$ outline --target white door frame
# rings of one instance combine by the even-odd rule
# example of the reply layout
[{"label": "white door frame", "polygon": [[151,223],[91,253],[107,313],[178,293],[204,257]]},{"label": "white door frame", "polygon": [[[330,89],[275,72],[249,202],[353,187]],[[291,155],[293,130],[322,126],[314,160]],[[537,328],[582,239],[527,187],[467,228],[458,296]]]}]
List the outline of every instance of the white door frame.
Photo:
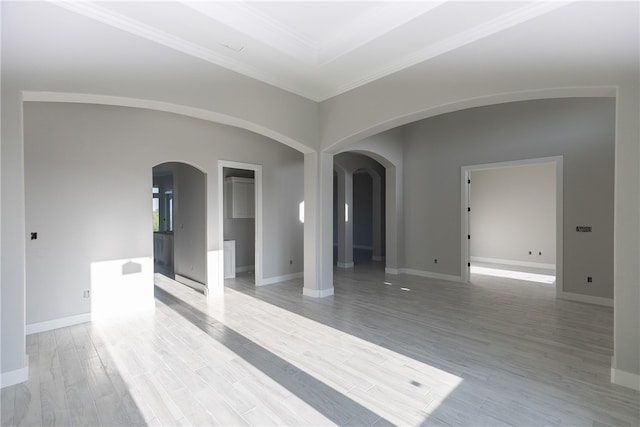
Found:
[{"label": "white door frame", "polygon": [[[249,170],[254,171],[254,183],[255,221],[254,225],[255,235],[255,286],[259,286],[263,284],[263,243],[262,245],[263,231],[262,180],[262,165],[223,160],[218,160],[218,213],[219,247],[221,251],[223,250],[224,232],[224,178],[223,168],[229,168]],[[224,271],[219,272],[221,283],[224,283]]]},{"label": "white door frame", "polygon": [[468,237],[470,233],[470,216],[468,210],[468,202],[470,194],[468,182],[472,171],[522,166],[529,165],[554,163],[556,170],[556,279],[555,283],[556,289],[556,296],[559,297],[562,293],[563,288],[562,284],[563,278],[563,221],[563,156],[548,157],[485,164],[465,166],[461,167],[461,187],[462,185],[461,198],[462,215],[461,228],[462,232],[461,237],[461,268],[463,281],[468,284],[470,280],[470,241]]}]

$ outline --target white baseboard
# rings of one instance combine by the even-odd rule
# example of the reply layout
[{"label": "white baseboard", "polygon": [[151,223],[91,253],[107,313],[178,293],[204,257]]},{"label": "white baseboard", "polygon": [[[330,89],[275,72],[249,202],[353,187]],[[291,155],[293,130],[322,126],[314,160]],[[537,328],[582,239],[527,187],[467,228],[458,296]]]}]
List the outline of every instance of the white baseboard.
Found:
[{"label": "white baseboard", "polygon": [[334,295],[334,288],[332,287],[328,289],[319,290],[313,289],[309,289],[305,287],[304,289],[303,287],[303,295],[315,298],[322,298]]},{"label": "white baseboard", "polygon": [[303,277],[303,272],[298,272],[285,275],[272,277],[264,279],[258,283],[256,283],[256,286],[263,286],[277,283],[285,281],[299,279]]},{"label": "white baseboard", "polygon": [[29,376],[29,356],[25,354],[25,367],[15,370],[4,372],[0,374],[0,388],[4,388],[27,381]]},{"label": "white baseboard", "polygon": [[613,367],[611,369],[611,382],[615,384],[635,390],[640,391],[640,375],[620,370]]},{"label": "white baseboard", "polygon": [[421,277],[457,282],[464,282],[462,276],[456,276],[443,274],[419,270],[406,268],[385,268],[385,273],[392,275],[407,274]]},{"label": "white baseboard", "polygon": [[175,275],[175,281],[176,281],[191,287],[202,292],[204,292],[206,288],[206,286],[205,285],[193,280],[183,276],[176,274]]},{"label": "white baseboard", "polygon": [[91,313],[83,313],[83,314],[65,317],[57,319],[29,324],[26,325],[25,334],[29,335],[56,329],[75,325],[89,322],[92,320]]},{"label": "white baseboard", "polygon": [[471,256],[470,259],[471,262],[483,262],[495,264],[499,264],[520,267],[527,267],[544,269],[551,270],[555,270],[556,266],[555,264],[524,261],[502,259],[498,259],[485,257],[481,257]]},{"label": "white baseboard", "polygon": [[566,300],[579,302],[611,307],[613,307],[613,299],[609,298],[599,297],[559,291],[557,294],[558,298]]},{"label": "white baseboard", "polygon": [[235,273],[244,272],[255,271],[255,265],[246,265],[248,266],[244,266],[236,267],[235,271],[237,272]]},{"label": "white baseboard", "polygon": [[354,250],[355,249],[372,250],[373,250],[373,248],[372,246],[360,245],[353,245]]},{"label": "white baseboard", "polygon": [[341,262],[337,262],[337,267],[339,268],[346,269],[350,268],[354,268],[354,263],[352,262],[343,263]]},{"label": "white baseboard", "polygon": [[455,282],[463,282],[462,276],[456,276],[438,273],[406,268],[401,268],[399,273],[412,275],[422,277]]},{"label": "white baseboard", "polygon": [[373,257],[372,255],[372,261],[384,261],[385,259],[385,257],[383,256],[378,256],[374,255]]}]

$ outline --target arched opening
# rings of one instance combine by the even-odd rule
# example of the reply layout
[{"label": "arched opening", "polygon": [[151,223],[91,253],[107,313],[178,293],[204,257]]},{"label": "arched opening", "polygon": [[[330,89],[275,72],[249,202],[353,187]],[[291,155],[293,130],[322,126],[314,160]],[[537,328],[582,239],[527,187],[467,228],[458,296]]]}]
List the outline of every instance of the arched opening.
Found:
[{"label": "arched opening", "polygon": [[207,280],[206,237],[206,176],[202,171],[188,164],[179,162],[167,162],[152,167],[153,195],[152,215],[153,225],[153,245],[154,273],[163,275],[203,292],[206,288]]},{"label": "arched opening", "polygon": [[358,264],[364,264],[383,261],[385,254],[385,168],[374,159],[363,154],[349,153],[340,153],[334,157],[334,188],[333,207],[334,225],[333,230],[334,252],[334,264],[341,268],[351,268]]}]

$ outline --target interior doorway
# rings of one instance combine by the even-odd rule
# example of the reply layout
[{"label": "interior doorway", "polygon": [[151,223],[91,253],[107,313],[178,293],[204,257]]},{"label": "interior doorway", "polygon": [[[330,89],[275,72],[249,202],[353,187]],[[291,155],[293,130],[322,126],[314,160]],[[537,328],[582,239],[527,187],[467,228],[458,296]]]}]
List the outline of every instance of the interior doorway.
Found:
[{"label": "interior doorway", "polygon": [[222,274],[224,279],[236,278],[259,286],[263,283],[262,248],[262,170],[260,165],[228,161],[219,161],[219,202],[220,246],[223,250]]},{"label": "interior doorway", "polygon": [[333,263],[339,268],[347,269],[359,264],[372,264],[385,269],[386,237],[386,168],[376,160],[364,154],[347,152],[334,155],[333,204]]},{"label": "interior doorway", "polygon": [[555,157],[462,167],[463,219],[463,251],[462,267],[465,281],[470,282],[471,273],[497,276],[536,282],[555,287],[557,295],[562,289],[562,157]]},{"label": "interior doorway", "polygon": [[353,226],[353,253],[352,257],[354,265],[371,262],[373,254],[373,221],[372,216],[373,207],[372,198],[373,189],[372,180],[368,173],[364,170],[357,170],[353,172],[352,216]]},{"label": "interior doorway", "polygon": [[154,271],[200,291],[204,292],[207,280],[206,243],[206,175],[198,169],[186,163],[174,162],[166,162],[152,168],[153,185],[152,216],[154,239]]}]

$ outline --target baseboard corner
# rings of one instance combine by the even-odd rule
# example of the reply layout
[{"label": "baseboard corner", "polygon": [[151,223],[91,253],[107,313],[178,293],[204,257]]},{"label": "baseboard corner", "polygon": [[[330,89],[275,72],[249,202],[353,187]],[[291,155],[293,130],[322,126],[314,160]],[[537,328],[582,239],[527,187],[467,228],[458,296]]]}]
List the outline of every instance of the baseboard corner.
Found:
[{"label": "baseboard corner", "polygon": [[334,289],[333,287],[326,289],[316,290],[318,289],[311,289],[304,287],[303,290],[303,295],[306,296],[316,298],[323,298],[328,297],[334,295]]},{"label": "baseboard corner", "polygon": [[0,388],[3,388],[18,384],[27,381],[29,377],[29,356],[25,354],[25,367],[18,369],[0,373]]},{"label": "baseboard corner", "polygon": [[640,392],[640,375],[620,370],[612,366],[611,371],[611,382],[614,384],[635,390]]},{"label": "baseboard corner", "polygon": [[564,300],[585,303],[604,306],[609,307],[613,307],[613,299],[573,293],[562,291],[557,292],[557,297]]}]

